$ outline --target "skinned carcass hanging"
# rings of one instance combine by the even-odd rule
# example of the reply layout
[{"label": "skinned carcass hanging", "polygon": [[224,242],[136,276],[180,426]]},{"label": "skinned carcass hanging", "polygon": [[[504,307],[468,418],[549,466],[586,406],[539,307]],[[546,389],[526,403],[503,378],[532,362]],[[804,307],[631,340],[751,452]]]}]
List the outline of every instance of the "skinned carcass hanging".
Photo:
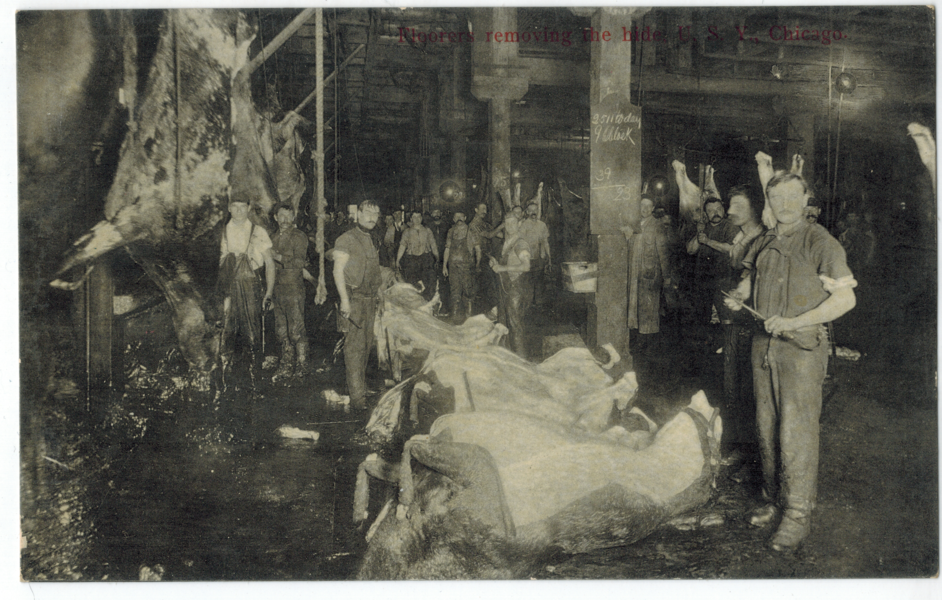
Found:
[{"label": "skinned carcass hanging", "polygon": [[105,203],[104,219],[76,242],[60,270],[60,274],[118,247],[125,247],[164,294],[170,306],[182,352],[196,375],[208,374],[218,358],[217,307],[211,291],[219,263],[219,230],[230,198],[248,200],[256,219],[264,219],[278,198],[277,190],[262,154],[258,133],[260,118],[252,101],[248,73],[243,70],[254,34],[242,12],[231,10],[183,10],[167,11],[143,93],[136,106],[121,150],[119,165]]}]

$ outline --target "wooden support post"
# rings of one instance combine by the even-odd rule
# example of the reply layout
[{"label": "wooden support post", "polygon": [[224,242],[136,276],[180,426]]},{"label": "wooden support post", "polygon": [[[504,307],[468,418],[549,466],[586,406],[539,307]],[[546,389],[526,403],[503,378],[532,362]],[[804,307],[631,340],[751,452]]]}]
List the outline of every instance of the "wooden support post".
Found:
[{"label": "wooden support post", "polygon": [[[508,212],[512,208],[511,191],[511,147],[510,132],[512,103],[524,96],[529,87],[525,68],[513,68],[510,63],[517,57],[517,43],[500,43],[496,42],[474,43],[472,50],[472,93],[477,99],[488,102],[489,143],[488,166],[490,188],[501,198],[503,211]],[[516,27],[516,8],[487,8],[473,10],[472,19],[476,31],[514,31]],[[495,206],[490,206],[493,215]]]},{"label": "wooden support post", "polygon": [[[640,221],[641,161],[641,109],[630,103],[631,43],[606,43],[592,43],[591,53],[590,110],[590,232],[598,237],[598,280],[594,306],[590,308],[588,329],[589,345],[597,347],[610,342],[622,356],[629,356],[627,326],[628,243],[621,228],[629,224],[636,229]],[[643,10],[624,8],[600,8],[592,16],[592,27],[595,32],[622,32],[622,26],[631,31],[633,15],[644,15]]]},{"label": "wooden support post", "polygon": [[94,264],[94,268],[85,283],[86,299],[87,384],[89,390],[100,390],[110,388],[112,384],[113,317],[113,282],[110,263],[107,255],[97,259]]},{"label": "wooden support post", "polygon": [[[325,87],[333,82],[336,77],[362,49],[366,48],[366,44],[361,44],[355,49],[349,55],[337,68],[337,69],[324,79],[322,86]],[[310,93],[294,110],[294,112],[299,112],[309,104],[318,94],[318,88],[316,87]],[[333,123],[334,117],[331,117],[327,124]]]}]

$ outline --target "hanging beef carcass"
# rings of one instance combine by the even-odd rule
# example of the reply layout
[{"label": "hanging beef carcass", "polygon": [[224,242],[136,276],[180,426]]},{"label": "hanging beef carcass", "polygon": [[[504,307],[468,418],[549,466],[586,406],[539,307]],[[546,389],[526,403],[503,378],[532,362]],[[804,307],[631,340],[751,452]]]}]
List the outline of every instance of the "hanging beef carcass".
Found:
[{"label": "hanging beef carcass", "polygon": [[710,164],[706,168],[704,190],[702,194],[699,187],[690,180],[686,172],[686,165],[674,159],[672,166],[675,172],[675,178],[679,191],[679,210],[682,221],[694,222],[702,208],[704,197],[715,197],[719,199],[720,195],[714,181],[714,169]]},{"label": "hanging beef carcass", "polygon": [[273,122],[263,116],[261,121],[262,129],[260,133],[265,161],[270,165],[280,201],[292,205],[296,214],[300,214],[300,201],[306,189],[305,178],[302,166],[302,157],[305,145],[297,129],[298,125],[308,122],[296,112],[290,111],[278,122]]},{"label": "hanging beef carcass", "polygon": [[218,357],[218,336],[213,326],[215,306],[209,295],[218,265],[218,236],[213,233],[223,219],[229,199],[248,200],[256,217],[265,218],[279,196],[263,158],[258,134],[260,118],[252,102],[248,73],[243,70],[254,34],[240,10],[183,10],[166,12],[142,97],[133,110],[114,179],[105,202],[104,219],[78,240],[62,266],[60,274],[116,248],[125,247],[166,296],[183,353],[195,374],[206,375]]},{"label": "hanging beef carcass", "polygon": [[703,505],[710,498],[719,457],[721,422],[701,391],[692,397],[690,405],[654,433],[613,428],[603,433],[592,433],[548,419],[513,412],[489,411],[444,415],[433,424],[429,435],[418,436],[406,443],[399,465],[385,463],[373,455],[360,466],[354,520],[366,520],[367,492],[364,482],[368,473],[397,483],[398,498],[387,503],[367,533],[369,545],[358,576],[362,579],[488,579],[525,577],[556,548],[571,553],[628,544],[643,538],[671,517]]},{"label": "hanging beef carcass", "polygon": [[61,262],[61,254],[71,242],[101,217],[101,199],[108,187],[97,185],[98,176],[113,177],[113,163],[124,130],[124,110],[119,101],[119,89],[128,89],[121,96],[126,106],[134,103],[136,42],[128,13],[104,11],[21,11],[16,16],[17,83],[18,201],[19,215],[21,311],[43,313],[56,298],[46,284]]}]

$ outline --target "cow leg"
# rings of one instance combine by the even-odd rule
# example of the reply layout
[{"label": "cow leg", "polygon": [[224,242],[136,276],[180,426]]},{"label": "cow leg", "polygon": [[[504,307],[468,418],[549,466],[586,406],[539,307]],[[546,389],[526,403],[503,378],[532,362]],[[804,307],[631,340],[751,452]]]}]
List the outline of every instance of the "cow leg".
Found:
[{"label": "cow leg", "polygon": [[719,192],[714,180],[715,169],[710,164],[706,168],[704,188],[704,191],[718,198],[720,198]]},{"label": "cow leg", "polygon": [[372,453],[358,467],[354,497],[353,522],[358,523],[366,519],[368,515],[369,495],[369,476],[388,482],[397,482],[399,478],[397,466],[381,459],[377,454]]},{"label": "cow leg", "polygon": [[936,185],[936,145],[931,132],[928,128],[919,123],[913,122],[908,125],[908,131],[916,145],[921,160],[928,170],[932,180],[934,189]]},{"label": "cow leg", "polygon": [[[774,169],[772,163],[772,158],[768,155],[760,151],[755,155],[761,185],[764,193],[768,183],[774,176]],[[770,229],[774,228],[777,222],[766,200],[762,215],[762,221],[764,225]]]},{"label": "cow leg", "polygon": [[402,381],[402,353],[400,350],[398,341],[394,339],[392,348],[390,350],[390,356],[392,375],[395,382],[398,383]]},{"label": "cow leg", "polygon": [[799,154],[795,153],[792,158],[792,162],[790,170],[790,173],[795,174],[801,176],[803,171],[804,161],[803,157]]},{"label": "cow leg", "polygon": [[685,165],[679,161],[675,160],[671,163],[675,171],[675,178],[680,194],[680,215],[689,221],[700,206],[700,188],[690,181],[687,175]]},{"label": "cow leg", "polygon": [[208,389],[209,374],[216,365],[220,349],[220,337],[215,328],[206,322],[203,301],[186,264],[172,259],[162,259],[143,250],[127,248],[133,259],[140,264],[150,279],[161,289],[171,308],[173,324],[177,333],[181,351],[190,366],[192,381],[201,389]]}]

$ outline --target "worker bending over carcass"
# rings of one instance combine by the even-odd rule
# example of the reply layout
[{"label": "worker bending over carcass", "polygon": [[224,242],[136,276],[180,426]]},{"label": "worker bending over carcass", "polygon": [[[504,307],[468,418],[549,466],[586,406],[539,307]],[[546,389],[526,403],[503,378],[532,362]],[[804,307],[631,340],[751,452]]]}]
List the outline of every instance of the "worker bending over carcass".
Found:
[{"label": "worker bending over carcass", "polygon": [[794,550],[810,533],[811,515],[815,505],[819,450],[819,422],[822,404],[822,387],[827,367],[828,343],[825,324],[845,314],[855,306],[855,279],[847,266],[844,249],[821,225],[808,223],[802,215],[809,198],[809,187],[800,175],[783,171],[771,173],[771,159],[760,153],[760,178],[765,185],[767,206],[775,225],[756,240],[743,261],[745,269],[742,280],[726,303],[733,310],[740,310],[747,299],[754,298],[755,310],[764,317],[763,330],[754,335],[752,360],[763,478],[763,505],[750,514],[750,523],[756,527],[773,523],[784,509],[779,526],[770,542],[774,551]]}]

